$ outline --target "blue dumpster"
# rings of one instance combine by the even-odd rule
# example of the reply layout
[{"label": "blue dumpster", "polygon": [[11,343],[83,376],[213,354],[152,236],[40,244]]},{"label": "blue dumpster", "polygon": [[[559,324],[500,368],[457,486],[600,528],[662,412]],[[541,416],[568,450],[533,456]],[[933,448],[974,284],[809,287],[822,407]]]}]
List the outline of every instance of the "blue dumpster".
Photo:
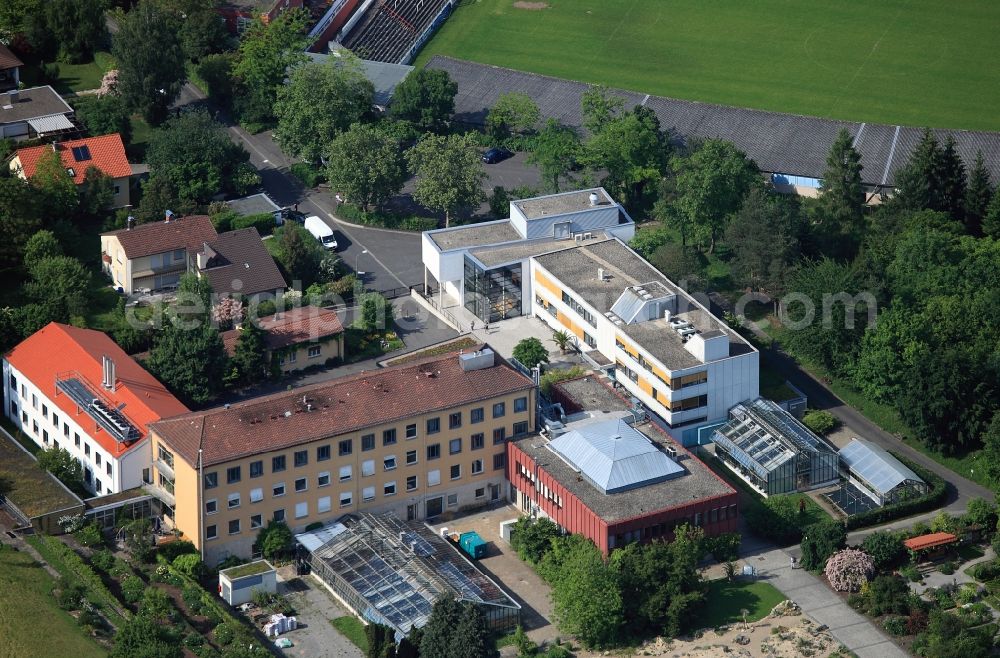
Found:
[{"label": "blue dumpster", "polygon": [[459,544],[462,550],[473,559],[479,559],[486,556],[487,543],[474,531],[462,533],[459,538]]}]

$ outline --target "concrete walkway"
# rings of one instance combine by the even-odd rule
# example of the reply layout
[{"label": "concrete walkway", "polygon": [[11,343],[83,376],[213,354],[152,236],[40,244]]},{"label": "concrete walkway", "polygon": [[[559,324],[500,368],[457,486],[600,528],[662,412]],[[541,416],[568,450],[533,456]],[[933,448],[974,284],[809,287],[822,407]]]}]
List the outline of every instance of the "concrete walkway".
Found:
[{"label": "concrete walkway", "polygon": [[808,571],[800,568],[792,569],[790,565],[791,554],[781,549],[772,549],[744,557],[744,561],[756,568],[761,579],[773,585],[798,605],[803,612],[819,624],[825,624],[835,638],[860,658],[906,658],[908,654],[890,640],[872,621],[849,607],[844,600],[817,577]]}]

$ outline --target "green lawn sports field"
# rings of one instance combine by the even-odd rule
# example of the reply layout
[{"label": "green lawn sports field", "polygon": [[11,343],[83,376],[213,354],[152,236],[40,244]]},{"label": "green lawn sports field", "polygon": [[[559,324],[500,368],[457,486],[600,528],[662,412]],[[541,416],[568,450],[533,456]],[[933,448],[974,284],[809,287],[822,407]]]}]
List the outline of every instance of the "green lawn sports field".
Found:
[{"label": "green lawn sports field", "polygon": [[546,0],[540,3],[509,0],[464,0],[423,50],[415,63],[420,66],[435,54],[670,97],[849,120],[896,124],[1000,131],[1000,1],[996,0],[679,0]]}]

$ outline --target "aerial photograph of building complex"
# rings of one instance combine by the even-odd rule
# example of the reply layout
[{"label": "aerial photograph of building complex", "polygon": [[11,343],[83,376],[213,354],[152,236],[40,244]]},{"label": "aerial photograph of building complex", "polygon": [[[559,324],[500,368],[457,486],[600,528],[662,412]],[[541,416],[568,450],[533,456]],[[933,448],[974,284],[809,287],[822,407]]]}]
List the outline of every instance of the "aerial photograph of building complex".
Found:
[{"label": "aerial photograph of building complex", "polygon": [[1000,68],[1000,4],[986,0],[809,3],[799,0],[6,0],[0,4],[0,405],[0,655],[21,658],[489,658],[645,656],[680,658],[983,658],[1000,654]]}]

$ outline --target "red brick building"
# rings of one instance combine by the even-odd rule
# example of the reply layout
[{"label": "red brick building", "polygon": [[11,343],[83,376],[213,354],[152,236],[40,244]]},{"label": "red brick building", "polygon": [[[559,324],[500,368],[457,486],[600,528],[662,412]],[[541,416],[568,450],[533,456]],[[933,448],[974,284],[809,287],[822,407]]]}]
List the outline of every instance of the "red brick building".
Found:
[{"label": "red brick building", "polygon": [[588,376],[556,385],[554,394],[570,415],[558,436],[532,436],[508,444],[508,475],[516,504],[524,511],[544,514],[569,532],[583,534],[592,540],[605,554],[631,542],[673,537],[673,528],[685,523],[703,528],[709,536],[738,530],[738,493],[699,460],[649,420],[635,421],[629,402],[596,377]]}]

